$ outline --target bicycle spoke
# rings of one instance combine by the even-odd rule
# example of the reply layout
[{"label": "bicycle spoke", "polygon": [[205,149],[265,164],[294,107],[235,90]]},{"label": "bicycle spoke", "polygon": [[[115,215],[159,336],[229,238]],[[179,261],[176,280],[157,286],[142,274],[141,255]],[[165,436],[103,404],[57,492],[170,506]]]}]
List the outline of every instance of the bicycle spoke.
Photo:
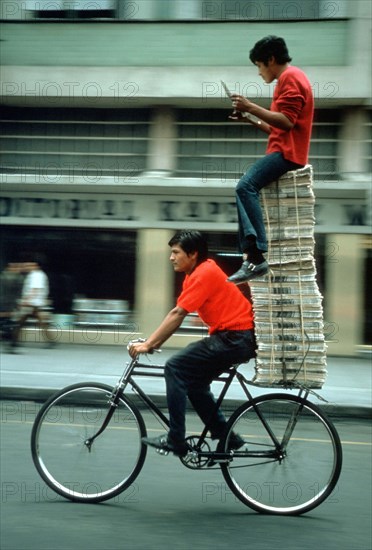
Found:
[{"label": "bicycle spoke", "polygon": [[[222,472],[230,488],[242,502],[258,511],[281,514],[299,514],[308,511],[321,503],[334,489],[340,472],[342,459],[341,445],[336,431],[327,418],[314,406],[298,397],[276,394],[254,399],[255,404],[266,424],[275,435],[276,441],[285,441],[285,447],[278,449],[271,442],[266,427],[258,417],[252,404],[245,404],[235,412],[229,422],[228,432],[224,446],[228,447],[229,434],[233,432],[238,433],[246,442],[244,448],[235,453],[231,462],[221,465]],[[273,458],[265,460],[265,452],[272,453]],[[254,475],[250,474],[254,465]]]},{"label": "bicycle spoke", "polygon": [[134,408],[121,398],[108,419],[110,389],[102,385],[77,385],[67,388],[50,399],[40,411],[35,423],[32,434],[32,451],[35,464],[44,481],[58,493],[72,500],[91,501],[98,501],[113,497],[130,485],[141,469],[147,449],[141,443],[141,438],[145,433],[144,422]]}]

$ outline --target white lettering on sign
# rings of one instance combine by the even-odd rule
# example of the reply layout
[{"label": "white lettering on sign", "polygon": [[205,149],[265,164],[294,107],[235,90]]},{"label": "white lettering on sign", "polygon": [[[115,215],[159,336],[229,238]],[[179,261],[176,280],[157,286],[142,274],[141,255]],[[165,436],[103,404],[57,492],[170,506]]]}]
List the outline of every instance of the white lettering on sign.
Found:
[{"label": "white lettering on sign", "polygon": [[164,200],[159,202],[159,221],[196,221],[207,222],[220,221],[226,223],[237,223],[237,214],[235,202],[206,202],[186,201]]},{"label": "white lettering on sign", "polygon": [[69,219],[100,220],[111,219],[132,221],[136,219],[134,212],[134,201],[128,200],[69,199],[47,198],[24,198],[0,197],[0,216],[4,217],[29,218],[40,218]]},{"label": "white lettering on sign", "polygon": [[[237,211],[234,198],[230,196],[193,196],[145,194],[107,194],[86,194],[48,193],[41,196],[4,192],[0,199],[0,214],[3,223],[14,224],[44,224],[58,226],[67,221],[69,225],[94,226],[100,221],[100,226],[141,228],[145,227],[180,228],[188,226],[233,231],[237,231]],[[316,231],[321,232],[331,231],[336,232],[363,232],[370,222],[367,208],[364,199],[348,203],[343,199],[318,199],[315,212],[316,218]]]}]

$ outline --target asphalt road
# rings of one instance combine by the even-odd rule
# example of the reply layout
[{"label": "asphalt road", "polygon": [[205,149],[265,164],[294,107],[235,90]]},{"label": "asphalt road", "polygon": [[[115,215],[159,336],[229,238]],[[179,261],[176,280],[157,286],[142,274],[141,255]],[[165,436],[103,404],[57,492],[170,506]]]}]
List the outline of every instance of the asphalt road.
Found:
[{"label": "asphalt road", "polygon": [[[34,417],[40,405],[32,402],[19,402],[3,401],[1,424],[1,550],[41,550],[98,549],[117,550],[122,549],[157,550],[171,548],[176,550],[193,548],[197,550],[210,549],[251,548],[257,550],[312,550],[316,548],[327,550],[372,550],[371,524],[371,429],[368,420],[334,419],[342,440],[344,453],[344,466],[337,488],[327,501],[306,515],[295,517],[263,516],[246,507],[233,496],[227,487],[219,470],[195,472],[187,469],[173,456],[163,457],[149,450],[144,468],[132,487],[115,499],[96,505],[72,503],[53,493],[39,477],[32,462],[30,450],[30,434]],[[155,430],[159,428],[150,416],[147,426]],[[188,426],[197,421],[191,417]]]}]

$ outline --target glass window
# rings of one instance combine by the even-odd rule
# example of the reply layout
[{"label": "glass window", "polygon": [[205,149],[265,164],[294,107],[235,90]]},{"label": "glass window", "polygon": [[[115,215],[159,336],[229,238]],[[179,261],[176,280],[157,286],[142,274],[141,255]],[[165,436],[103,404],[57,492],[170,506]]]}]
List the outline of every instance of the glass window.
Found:
[{"label": "glass window", "polygon": [[366,126],[365,131],[365,135],[366,137],[364,141],[364,157],[363,157],[366,168],[366,172],[372,175],[372,110],[368,109],[368,120],[365,125]]},{"label": "glass window", "polygon": [[10,173],[36,173],[48,180],[48,175],[66,175],[70,176],[81,175],[92,183],[102,176],[112,176],[119,180],[133,177],[145,170],[148,139],[150,110],[144,109],[75,109],[16,109],[8,108],[2,110],[2,165],[1,170]]},{"label": "glass window", "polygon": [[339,178],[338,156],[339,152],[339,136],[341,125],[340,117],[341,113],[336,109],[332,110],[320,109],[315,112],[312,134],[310,145],[309,163],[312,164],[314,171],[314,179],[321,182],[335,180]]},{"label": "glass window", "polygon": [[[251,164],[266,153],[267,136],[249,124],[235,124],[227,120],[229,112],[221,109],[201,110],[185,109],[179,111],[177,117],[178,134],[177,169],[177,175],[191,177],[201,177],[204,181],[210,178],[216,178],[222,181],[229,179],[239,179]],[[330,181],[338,178],[338,138],[341,125],[339,109],[332,110],[318,110],[314,121],[309,160],[314,169],[314,179],[318,181]]]},{"label": "glass window", "polygon": [[116,17],[116,10],[117,4],[116,0],[26,0],[26,2],[22,2],[22,8],[26,17],[29,13],[33,17],[39,19],[80,19],[103,18],[111,18]]},{"label": "glass window", "polygon": [[200,177],[204,180],[215,178],[225,181],[227,179],[237,179],[246,171],[247,167],[264,154],[267,140],[265,136],[251,125],[235,124],[228,121],[229,110],[216,109],[210,110],[185,109],[178,112],[177,118],[178,134],[178,157],[177,176]]},{"label": "glass window", "polygon": [[135,278],[136,244],[136,232],[117,230],[70,229],[62,228],[38,227],[3,226],[1,230],[1,265],[5,266],[7,262],[18,262],[35,260],[40,261],[49,278],[51,302],[55,313],[72,313],[75,299],[108,300],[119,300],[128,304],[128,309],[133,311]]}]

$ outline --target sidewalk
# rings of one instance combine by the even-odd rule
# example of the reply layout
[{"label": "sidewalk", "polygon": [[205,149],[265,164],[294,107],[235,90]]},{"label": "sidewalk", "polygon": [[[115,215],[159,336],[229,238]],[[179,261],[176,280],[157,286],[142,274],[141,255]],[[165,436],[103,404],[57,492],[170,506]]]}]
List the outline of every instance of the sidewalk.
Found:
[{"label": "sidewalk", "polygon": [[[117,346],[66,344],[59,344],[52,349],[46,349],[43,344],[32,344],[28,343],[21,346],[19,353],[14,355],[5,352],[4,348],[1,349],[0,396],[3,399],[43,401],[53,392],[67,385],[83,381],[94,381],[114,385],[123,371],[124,366],[128,360],[128,354],[125,347]],[[323,389],[315,391],[329,403],[324,403],[312,395],[310,399],[333,414],[344,416],[370,417],[372,404],[371,389],[372,372],[370,356],[363,358],[350,358],[328,357],[328,376]],[[158,400],[165,397],[165,386],[163,378],[141,378],[140,382],[145,391]],[[151,362],[162,365],[175,350],[166,349],[160,354],[141,358],[141,362]],[[244,396],[238,382],[233,382],[226,399],[243,401]],[[250,380],[253,376],[253,363],[240,366],[240,371]],[[274,389],[251,387],[252,396],[280,390]],[[217,383],[215,387],[216,392],[221,386]]]}]

